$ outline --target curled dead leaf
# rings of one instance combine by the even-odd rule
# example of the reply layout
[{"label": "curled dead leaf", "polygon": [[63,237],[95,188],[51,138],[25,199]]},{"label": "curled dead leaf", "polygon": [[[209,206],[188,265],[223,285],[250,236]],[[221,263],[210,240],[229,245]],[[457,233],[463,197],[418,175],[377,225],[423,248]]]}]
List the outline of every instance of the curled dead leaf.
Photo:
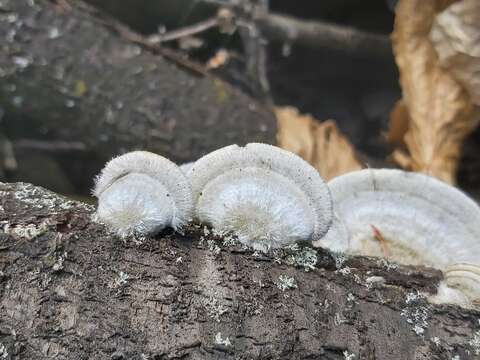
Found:
[{"label": "curled dead leaf", "polygon": [[358,170],[363,168],[357,158],[353,147],[345,136],[340,131],[333,120],[328,120],[321,123],[316,120],[310,115],[299,114],[298,110],[292,107],[276,107],[275,112],[277,117],[278,127],[277,140],[278,146],[297,154],[317,169],[322,177],[326,180],[351,171]]},{"label": "curled dead leaf", "polygon": [[395,104],[390,114],[389,121],[389,127],[388,132],[385,136],[387,142],[393,146],[404,149],[407,147],[404,140],[405,135],[408,130],[409,124],[410,119],[409,118],[408,110],[403,100],[398,100]]},{"label": "curled dead leaf", "polygon": [[407,164],[415,171],[421,171],[437,177],[449,183],[454,183],[462,144],[465,138],[477,126],[480,112],[466,89],[447,68],[440,63],[437,53],[429,37],[436,15],[455,1],[441,0],[400,0],[397,6],[394,30],[392,37],[394,53],[400,73],[400,81],[403,92],[403,102],[408,112],[408,129],[405,134],[404,139],[411,160],[403,158],[401,166]]},{"label": "curled dead leaf", "polygon": [[480,105],[480,1],[476,0],[462,0],[451,5],[441,12],[436,16],[430,34],[430,38],[437,53],[440,64],[450,71],[453,75],[465,88],[476,105]]}]

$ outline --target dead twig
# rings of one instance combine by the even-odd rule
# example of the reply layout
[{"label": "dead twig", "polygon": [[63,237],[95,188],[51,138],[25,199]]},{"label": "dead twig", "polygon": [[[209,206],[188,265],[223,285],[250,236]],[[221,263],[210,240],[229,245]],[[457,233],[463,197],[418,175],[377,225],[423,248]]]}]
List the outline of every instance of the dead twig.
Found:
[{"label": "dead twig", "polygon": [[[372,33],[349,27],[334,24],[322,21],[312,21],[266,11],[268,4],[267,0],[262,0],[266,2],[256,6],[247,6],[249,2],[237,1],[198,0],[205,3],[220,6],[224,8],[230,8],[238,18],[237,22],[239,26],[248,26],[257,28],[263,37],[269,41],[291,45],[296,44],[312,48],[324,48],[347,52],[378,56],[383,57],[392,55],[391,42],[387,35]],[[250,19],[240,15],[246,11],[252,15]]]},{"label": "dead twig", "polygon": [[122,38],[149,50],[153,53],[158,54],[171,61],[183,68],[198,75],[205,76],[208,72],[206,68],[198,64],[191,61],[187,58],[180,56],[178,52],[151,41],[146,37],[120,22],[103,11],[83,2],[77,2],[76,6],[92,16],[94,20],[118,33]]},{"label": "dead twig", "polygon": [[320,21],[307,21],[288,16],[271,13],[267,14],[260,13],[255,20],[258,26],[267,39],[272,41],[290,44],[296,44],[314,48],[324,48],[353,53],[374,55],[383,57],[387,56],[391,56],[392,52],[390,40],[387,35],[376,34]]},{"label": "dead twig", "polygon": [[203,32],[207,30],[215,27],[219,25],[219,21],[217,17],[213,17],[208,19],[189,26],[183,27],[179,29],[167,32],[163,34],[156,34],[149,37],[150,43],[161,43],[180,39],[181,38],[191,36]]},{"label": "dead twig", "polygon": [[251,1],[247,0],[242,2],[240,7],[233,11],[236,14],[239,31],[244,46],[246,63],[246,73],[249,78],[256,82],[258,87],[262,93],[268,97],[270,87],[267,75],[267,42],[263,35],[262,31],[258,28],[257,23],[254,19],[260,14],[264,15],[269,13],[269,4],[268,0],[260,0],[255,4]]},{"label": "dead twig", "polygon": [[47,141],[31,139],[18,139],[13,142],[14,148],[21,149],[48,151],[56,152],[59,151],[87,151],[87,146],[83,142],[77,141]]}]

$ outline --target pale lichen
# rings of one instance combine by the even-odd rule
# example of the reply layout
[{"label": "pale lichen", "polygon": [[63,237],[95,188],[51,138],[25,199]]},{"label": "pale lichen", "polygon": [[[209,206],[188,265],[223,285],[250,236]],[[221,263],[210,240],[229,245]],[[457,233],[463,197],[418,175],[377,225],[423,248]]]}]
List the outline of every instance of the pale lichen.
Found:
[{"label": "pale lichen", "polygon": [[3,343],[0,343],[0,359],[8,359],[6,358],[10,355],[9,354],[6,347]]},{"label": "pale lichen", "polygon": [[346,267],[344,268],[343,268],[339,270],[336,270],[340,273],[345,276],[351,274],[351,268],[347,267]]},{"label": "pale lichen", "polygon": [[202,229],[203,235],[200,236],[200,245],[205,246],[216,256],[221,252],[222,247],[226,247],[235,246],[240,244],[237,239],[235,235],[230,232],[226,231],[221,231],[205,226],[204,225]]},{"label": "pale lichen", "polygon": [[480,355],[480,330],[478,331],[477,331],[469,341],[468,344],[476,355]]},{"label": "pale lichen", "polygon": [[54,193],[26,183],[18,183],[13,194],[14,198],[24,204],[25,204],[34,209],[44,209],[49,210],[53,214],[58,210],[69,210],[75,208],[81,208],[88,211],[94,210],[93,206],[64,198]]},{"label": "pale lichen", "polygon": [[364,285],[361,278],[358,274],[353,274],[353,278],[356,283],[363,286]]},{"label": "pale lichen", "polygon": [[278,281],[275,283],[278,289],[285,291],[289,289],[293,289],[297,288],[297,285],[295,279],[292,277],[291,277],[284,275],[280,275]]},{"label": "pale lichen", "polygon": [[341,269],[348,258],[348,255],[344,253],[331,251],[331,253],[335,261],[336,270],[337,269]]},{"label": "pale lichen", "polygon": [[433,337],[429,340],[433,341],[431,342],[437,346],[440,346],[440,340],[439,338],[435,336],[436,337]]},{"label": "pale lichen", "polygon": [[289,265],[292,265],[304,268],[306,272],[314,270],[318,260],[316,250],[309,247],[300,247],[295,243],[286,248],[294,253],[287,255],[285,262]]},{"label": "pale lichen", "polygon": [[226,346],[227,347],[232,346],[232,344],[229,338],[230,337],[222,338],[221,332],[218,332],[215,337],[215,344],[220,345]]},{"label": "pale lichen", "polygon": [[32,240],[37,237],[47,232],[49,229],[48,225],[44,222],[40,223],[42,224],[37,225],[33,224],[23,225],[16,225],[12,227],[10,224],[5,224],[3,228],[4,233],[12,236],[17,239],[21,239]]},{"label": "pale lichen", "polygon": [[55,272],[62,270],[64,267],[64,262],[66,258],[67,260],[67,252],[65,252],[57,258],[55,263],[53,264],[52,269]]},{"label": "pale lichen", "polygon": [[111,288],[115,289],[121,286],[126,284],[130,278],[130,275],[122,271],[117,272],[117,276],[109,286]]},{"label": "pale lichen", "polygon": [[347,302],[356,302],[356,298],[355,297],[352,293],[348,293],[347,296]]},{"label": "pale lichen", "polygon": [[209,317],[217,322],[221,322],[220,321],[221,316],[229,311],[229,306],[228,300],[224,299],[222,295],[218,291],[213,288],[204,289],[209,293],[202,301],[202,303],[207,312]]},{"label": "pale lichen", "polygon": [[369,289],[376,288],[380,288],[384,286],[385,284],[385,278],[380,276],[369,276],[371,277],[367,277],[365,281],[365,286]]},{"label": "pale lichen", "polygon": [[[234,246],[239,244],[239,242],[237,236],[231,233],[224,233],[223,235],[222,233],[223,241],[223,246]],[[216,233],[215,231],[214,234]]]},{"label": "pale lichen", "polygon": [[209,250],[210,251],[216,256],[221,252],[221,248],[217,245],[216,241],[212,239],[206,239],[202,237],[200,238],[201,242],[202,240],[205,241],[207,246]]},{"label": "pale lichen", "polygon": [[[412,329],[418,336],[423,336],[425,330],[428,326],[427,320],[429,319],[430,315],[430,309],[426,306],[422,306],[418,304],[414,304],[406,308],[401,311],[400,315],[406,318],[407,323],[412,324]],[[412,302],[409,303],[412,304]]]},{"label": "pale lichen", "polygon": [[390,270],[394,270],[398,269],[398,264],[390,262],[387,260],[383,258],[382,258],[377,261],[377,265],[382,266],[387,270],[390,271]]},{"label": "pale lichen", "polygon": [[343,318],[341,314],[337,312],[336,312],[334,316],[334,325],[337,326],[341,325],[347,322],[347,319]]},{"label": "pale lichen", "polygon": [[411,292],[413,293],[408,293],[405,301],[407,305],[411,303],[419,300],[420,299],[424,298],[423,295],[422,295],[417,292],[415,293]]}]

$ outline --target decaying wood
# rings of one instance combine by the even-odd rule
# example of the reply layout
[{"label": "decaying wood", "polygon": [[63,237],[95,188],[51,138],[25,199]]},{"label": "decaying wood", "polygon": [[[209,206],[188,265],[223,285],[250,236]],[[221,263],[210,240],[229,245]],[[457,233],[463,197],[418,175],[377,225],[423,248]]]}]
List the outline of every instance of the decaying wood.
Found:
[{"label": "decaying wood", "polygon": [[[275,119],[272,113],[254,100],[214,77],[168,61],[163,57],[119,35],[101,18],[95,18],[85,5],[77,1],[69,1],[70,7],[59,7],[57,3],[44,0],[2,0],[0,4],[0,103],[5,113],[1,131],[15,144],[24,144],[18,151],[25,152],[25,144],[35,144],[48,149],[49,156],[60,140],[64,144],[76,144],[69,155],[70,163],[71,178],[90,177],[113,155],[132,149],[147,149],[161,154],[179,162],[191,161],[215,149],[233,143],[245,143],[255,141],[271,143],[275,140]],[[57,152],[66,152],[64,146]]]},{"label": "decaying wood", "polygon": [[91,220],[93,207],[71,201],[29,184],[0,184],[0,358],[5,359],[377,359],[475,359],[480,354],[480,313],[455,307],[428,304],[423,294],[431,293],[440,279],[440,272],[424,268],[402,267],[372,258],[334,256],[323,249],[316,252],[307,245],[266,255],[256,254],[237,245],[227,245],[223,239],[202,228],[193,226],[182,235],[167,231],[152,239],[119,239]]}]

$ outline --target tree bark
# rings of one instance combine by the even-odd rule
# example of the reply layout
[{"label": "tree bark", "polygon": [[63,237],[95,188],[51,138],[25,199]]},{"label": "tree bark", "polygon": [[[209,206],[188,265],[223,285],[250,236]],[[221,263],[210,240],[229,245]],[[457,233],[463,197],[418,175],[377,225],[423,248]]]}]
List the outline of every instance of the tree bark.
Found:
[{"label": "tree bark", "polygon": [[45,0],[1,0],[0,5],[0,105],[5,111],[4,121],[0,128],[14,145],[14,150],[26,161],[37,153],[56,154],[61,166],[68,169],[71,181],[92,177],[110,157],[119,153],[134,149],[146,149],[162,154],[177,162],[191,161],[217,148],[234,143],[242,144],[255,141],[270,143],[275,142],[276,122],[272,113],[253,99],[203,71],[194,71],[202,67],[184,61],[174,63],[144,47],[140,46],[112,31],[111,21],[96,13],[80,1],[52,2]]},{"label": "tree bark", "polygon": [[433,292],[441,276],[439,272],[431,269],[398,266],[378,259],[359,257],[346,258],[304,245],[262,256],[237,245],[226,245],[224,240],[201,227],[192,225],[183,235],[167,231],[154,238],[121,240],[90,219],[94,209],[90,206],[61,197],[41,188],[22,183],[0,185],[0,359],[9,359],[366,359],[458,359],[476,359],[480,352],[479,312],[451,306],[430,305],[424,296]]}]

